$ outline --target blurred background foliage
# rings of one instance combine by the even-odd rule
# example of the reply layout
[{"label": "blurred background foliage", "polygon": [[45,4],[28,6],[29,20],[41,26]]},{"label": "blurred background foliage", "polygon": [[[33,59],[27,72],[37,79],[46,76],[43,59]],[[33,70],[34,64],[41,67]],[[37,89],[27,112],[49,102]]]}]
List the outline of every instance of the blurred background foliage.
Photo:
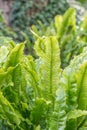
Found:
[{"label": "blurred background foliage", "polygon": [[12,5],[11,10],[9,17],[10,24],[12,28],[14,28],[15,31],[20,35],[18,40],[22,41],[24,40],[22,34],[21,36],[20,30],[26,33],[29,37],[32,42],[32,37],[30,31],[29,32],[29,27],[34,24],[35,26],[36,24],[39,29],[38,19],[39,20],[45,25],[48,25],[53,19],[55,15],[59,14],[63,14],[69,6],[68,2],[66,1],[68,0],[44,0],[46,1],[42,0],[29,0],[27,1],[23,0],[17,1],[19,0],[15,0]]},{"label": "blurred background foliage", "polygon": [[[35,25],[39,30],[42,29],[40,23],[44,24],[45,27],[47,27],[53,20],[56,15],[60,14],[64,14],[64,12],[70,7],[75,7],[78,13],[77,18],[77,23],[82,20],[84,13],[86,9],[86,6],[87,0],[18,0],[10,0],[12,4],[10,10],[8,14],[8,20],[9,26],[7,26],[4,17],[3,18],[2,13],[0,13],[0,36],[4,35],[5,36],[9,36],[14,40],[17,42],[22,42],[26,40],[26,52],[30,51],[31,54],[32,52],[32,48],[34,41],[33,36],[32,38],[32,34],[30,30],[30,29],[32,25]],[[1,1],[5,1],[7,0],[3,0]],[[2,10],[3,12],[3,9]]]}]

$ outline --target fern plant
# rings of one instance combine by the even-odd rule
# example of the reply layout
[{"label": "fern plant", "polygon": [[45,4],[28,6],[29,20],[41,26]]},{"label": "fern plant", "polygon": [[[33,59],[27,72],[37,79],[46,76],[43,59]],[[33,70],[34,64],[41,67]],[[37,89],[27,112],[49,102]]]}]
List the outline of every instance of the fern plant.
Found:
[{"label": "fern plant", "polygon": [[[81,54],[77,56],[71,61],[70,65],[65,68],[66,69],[61,69],[60,49],[57,38],[56,36],[49,36],[47,37],[39,37],[36,42],[34,48],[38,58],[36,59],[29,55],[24,55],[23,51],[25,46],[24,43],[18,44],[14,44],[14,42],[10,40],[6,39],[7,44],[2,44],[0,48],[0,54],[1,58],[0,67],[0,129],[15,130],[71,130],[82,130],[87,129],[87,105],[86,101],[87,97],[87,82],[86,78],[87,60],[87,54],[86,47]],[[5,51],[5,56],[4,54]]]},{"label": "fern plant", "polygon": [[[15,45],[14,43],[9,41],[9,45],[1,46],[2,51],[1,52],[2,59],[1,63],[0,74],[0,78],[1,82],[0,86],[1,101],[0,106],[2,111],[0,113],[0,119],[2,123],[2,124],[1,128],[5,127],[9,129],[19,130],[24,129],[36,130],[37,129],[43,129],[43,130],[49,127],[48,122],[50,117],[50,113],[54,110],[55,98],[55,92],[57,88],[57,77],[60,73],[60,68],[59,47],[57,41],[55,37],[49,37],[45,39],[42,38],[38,40],[35,45],[35,49],[40,59],[34,61],[34,59],[30,56],[23,55],[24,44],[19,44]],[[3,59],[4,51],[4,47],[6,52],[7,52],[4,61]],[[45,70],[45,67],[47,71],[43,71]],[[58,67],[57,71],[55,68],[57,68]],[[49,64],[46,63],[48,63],[49,60]],[[42,77],[42,78],[39,77],[43,76]]]}]

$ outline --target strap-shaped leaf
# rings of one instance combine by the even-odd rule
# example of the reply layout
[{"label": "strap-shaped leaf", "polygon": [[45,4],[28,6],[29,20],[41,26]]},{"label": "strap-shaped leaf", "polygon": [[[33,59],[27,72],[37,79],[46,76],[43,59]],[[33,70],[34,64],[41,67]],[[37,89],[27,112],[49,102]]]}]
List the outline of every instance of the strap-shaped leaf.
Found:
[{"label": "strap-shaped leaf", "polygon": [[76,74],[76,77],[78,85],[78,108],[83,109],[81,110],[86,110],[87,108],[87,60],[86,62],[82,64],[80,68]]},{"label": "strap-shaped leaf", "polygon": [[[85,72],[84,68],[85,67],[81,67],[83,63],[84,65],[84,63],[87,59],[87,51],[86,50],[87,48],[85,48],[83,52],[84,53],[82,53],[78,56],[77,56],[73,59],[68,67],[64,70],[63,75],[63,79],[65,82],[65,86],[67,90],[68,94],[67,97],[68,95],[68,102],[66,103],[70,103],[67,105],[71,104],[71,107],[73,104],[74,108],[76,108],[72,101],[78,102],[77,101],[77,97],[79,100],[78,94],[77,96],[77,91],[78,91],[82,88],[83,88],[81,84],[84,84],[81,82],[83,82],[81,78],[83,78],[83,80],[85,80],[83,76],[83,72]],[[80,66],[82,69],[81,71]],[[69,108],[71,108],[70,105]],[[84,99],[84,96],[83,97]]]},{"label": "strap-shaped leaf", "polygon": [[83,52],[84,53],[79,54],[81,55],[75,57],[72,61],[70,65],[70,66],[67,67],[66,70],[71,70],[70,75],[73,76],[73,74],[76,81],[76,85],[77,84],[75,88],[77,89],[77,96],[78,108],[81,109],[86,109],[87,107],[86,103],[87,95],[87,84],[86,81],[87,83],[86,78],[87,73],[86,75],[87,71],[86,73],[87,69],[86,68],[87,64],[86,66],[87,62],[86,64],[87,58],[87,51],[86,50],[87,48],[85,48]]},{"label": "strap-shaped leaf", "polygon": [[[87,57],[87,53],[86,48],[81,55],[80,53],[80,55],[75,57],[70,64],[64,71],[63,73],[63,77],[62,81],[64,82],[67,94],[67,106],[68,110],[67,108],[68,111],[78,109],[76,108],[81,109],[85,110],[87,105],[86,104],[87,94],[86,79],[86,75],[85,71],[86,72],[85,68]],[[69,121],[68,120],[66,130],[72,129],[73,130],[77,129],[77,119],[73,119]],[[71,126],[72,124],[72,128]]]},{"label": "strap-shaped leaf", "polygon": [[51,99],[54,100],[55,92],[57,88],[58,83],[58,79],[60,72],[60,51],[58,43],[56,37],[47,37],[39,39],[36,42],[35,47],[34,47],[36,52],[39,57],[39,61],[38,59],[39,65],[39,73],[38,71],[39,77],[39,86],[41,87],[42,91],[42,96],[47,99]]},{"label": "strap-shaped leaf", "polygon": [[24,44],[17,44],[11,51],[6,61],[5,67],[6,69],[10,66],[14,66],[13,67],[15,66],[22,60],[23,56]]},{"label": "strap-shaped leaf", "polygon": [[57,92],[56,95],[57,93],[57,99],[56,97],[54,112],[52,113],[51,118],[49,122],[50,122],[50,130],[65,130],[66,126],[66,119],[67,121],[66,110],[65,112],[66,108],[66,96],[64,88],[60,87]]},{"label": "strap-shaped leaf", "polygon": [[55,25],[57,32],[58,36],[59,34],[61,29],[63,25],[62,26],[63,20],[63,16],[59,15],[58,14],[55,18]]},{"label": "strap-shaped leaf", "polygon": [[73,8],[69,8],[65,13],[63,16],[62,26],[61,27],[59,32],[59,36],[62,38],[63,35],[69,31],[70,31],[71,28],[72,32],[75,32],[76,28],[76,24],[75,13],[75,9]]},{"label": "strap-shaped leaf", "polygon": [[66,94],[67,98],[66,96],[67,102],[67,111],[73,110],[77,108],[78,104],[77,103],[77,83],[75,78],[75,74],[73,73],[73,69],[72,68],[68,68],[68,67],[64,70],[63,74],[63,78],[62,76],[61,82],[63,82],[63,85],[66,91]]},{"label": "strap-shaped leaf", "polygon": [[[77,100],[77,85],[74,73],[73,74],[73,69],[72,68],[68,68],[68,67],[64,70],[63,75],[63,76],[61,80],[62,84],[62,86],[64,86],[66,94],[66,110],[65,108],[66,112],[67,113],[72,110],[76,109],[78,107]],[[77,127],[76,124],[77,121],[75,120],[70,120],[66,122],[66,129],[64,130],[76,130]]]},{"label": "strap-shaped leaf", "polygon": [[40,90],[38,84],[38,75],[36,70],[36,66],[34,62],[34,60],[32,56],[28,56],[26,57],[25,58],[25,63],[24,68],[26,69],[28,76],[30,85],[32,86],[35,94],[35,97],[40,96]]}]

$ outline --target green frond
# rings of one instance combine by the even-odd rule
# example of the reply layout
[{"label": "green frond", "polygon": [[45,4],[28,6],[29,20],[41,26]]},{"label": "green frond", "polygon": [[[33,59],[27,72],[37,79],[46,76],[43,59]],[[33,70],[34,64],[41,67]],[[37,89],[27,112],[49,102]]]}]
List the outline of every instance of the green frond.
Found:
[{"label": "green frond", "polygon": [[66,122],[67,118],[66,113],[66,96],[64,88],[60,85],[61,87],[57,90],[56,95],[57,96],[55,102],[54,112],[52,113],[51,118],[49,121],[50,125],[50,128],[48,129],[53,130],[65,130],[66,126]]},{"label": "green frond", "polygon": [[52,36],[53,37],[47,37],[38,39],[36,42],[35,46],[34,46],[36,53],[39,57],[39,61],[38,59],[39,65],[39,71],[38,69],[39,73],[38,71],[39,77],[38,75],[39,79],[39,85],[41,89],[42,93],[42,95],[44,98],[50,100],[48,99],[54,100],[55,94],[55,92],[57,88],[58,84],[58,79],[60,78],[58,78],[60,74],[60,51],[58,43],[56,37]]},{"label": "green frond", "polygon": [[[87,62],[86,64],[87,58],[87,54],[86,47],[83,52],[84,53],[82,53],[78,56],[77,56],[73,59],[68,67],[64,70],[63,74],[63,78],[62,82],[63,80],[65,85],[66,91],[66,96],[67,96],[66,98],[68,110],[68,112],[73,110],[74,112],[76,108],[78,111],[78,109],[85,110],[87,109],[87,102],[86,104],[87,95],[86,74],[86,70]],[[81,118],[79,120],[75,119],[70,119],[72,120],[67,121],[67,125],[66,130],[72,129],[73,130],[77,129],[77,126],[78,122],[83,122],[83,118],[79,117]],[[71,126],[72,124],[72,128]]]},{"label": "green frond", "polygon": [[72,30],[72,33],[74,33],[76,29],[76,24],[75,13],[75,9],[73,8],[69,8],[65,13],[63,16],[62,26],[61,27],[59,32],[59,36],[61,36],[61,39],[63,35],[68,33],[68,31]]},{"label": "green frond", "polygon": [[84,110],[86,110],[87,108],[87,61],[83,63],[76,74],[77,83],[78,87],[78,108]]},{"label": "green frond", "polygon": [[17,44],[10,52],[10,53],[7,58],[5,65],[6,70],[9,66],[13,66],[13,67],[17,65],[23,57],[24,44]]},{"label": "green frond", "polygon": [[26,56],[25,59],[25,63],[24,67],[26,71],[27,75],[28,73],[28,78],[29,82],[33,89],[35,93],[35,98],[38,97],[40,97],[40,89],[38,85],[38,75],[36,69],[36,63],[35,65],[34,60],[32,56]]}]

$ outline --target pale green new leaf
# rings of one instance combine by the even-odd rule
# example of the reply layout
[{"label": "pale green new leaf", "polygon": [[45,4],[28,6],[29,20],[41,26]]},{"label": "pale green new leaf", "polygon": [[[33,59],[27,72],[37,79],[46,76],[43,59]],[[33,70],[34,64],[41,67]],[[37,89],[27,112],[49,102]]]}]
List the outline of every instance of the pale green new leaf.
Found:
[{"label": "pale green new leaf", "polygon": [[34,46],[37,55],[39,56],[39,61],[38,59],[39,65],[38,73],[39,77],[38,75],[39,79],[39,85],[42,91],[41,95],[42,93],[42,95],[45,99],[49,99],[54,100],[55,96],[55,92],[57,88],[59,76],[60,74],[60,51],[58,43],[56,37],[52,36],[50,37],[40,38],[36,41],[35,48]]},{"label": "pale green new leaf", "polygon": [[15,66],[22,60],[23,56],[24,44],[17,44],[10,52],[10,53],[7,58],[5,65],[6,70],[9,66],[13,66],[14,67]]}]

